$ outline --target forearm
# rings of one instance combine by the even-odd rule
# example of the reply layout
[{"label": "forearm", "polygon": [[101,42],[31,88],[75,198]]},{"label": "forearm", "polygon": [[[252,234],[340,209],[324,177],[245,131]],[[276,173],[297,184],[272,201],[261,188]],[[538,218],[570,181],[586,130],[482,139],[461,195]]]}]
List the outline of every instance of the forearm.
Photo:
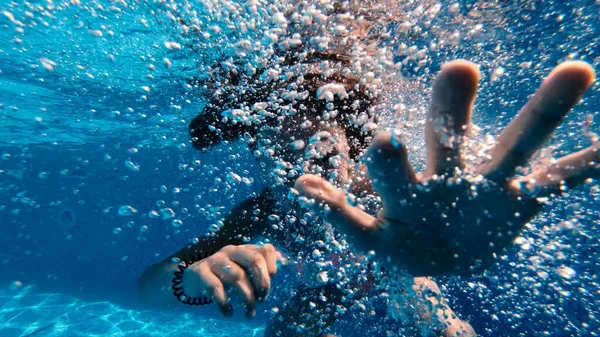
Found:
[{"label": "forearm", "polygon": [[435,282],[429,278],[423,277],[418,277],[414,279],[413,289],[418,297],[417,300],[420,304],[418,309],[419,311],[419,318],[424,321],[433,321],[433,325],[439,325],[439,329],[438,336],[443,337],[457,336],[474,337],[476,335],[472,327],[468,323],[461,320],[448,305],[445,298],[442,295],[439,288]]},{"label": "forearm", "polygon": [[153,265],[144,271],[138,281],[138,293],[139,297],[144,304],[152,307],[167,308],[177,305],[177,300],[173,294],[172,285],[172,280],[177,269],[177,264],[166,260],[165,260],[157,264]]}]

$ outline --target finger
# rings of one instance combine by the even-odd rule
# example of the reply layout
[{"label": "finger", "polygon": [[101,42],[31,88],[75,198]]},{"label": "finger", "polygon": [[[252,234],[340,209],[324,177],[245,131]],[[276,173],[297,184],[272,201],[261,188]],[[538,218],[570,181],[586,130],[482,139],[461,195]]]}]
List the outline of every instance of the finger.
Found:
[{"label": "finger", "polygon": [[257,248],[251,248],[256,250],[261,253],[264,257],[266,262],[269,276],[271,277],[277,273],[278,267],[277,262],[284,260],[283,256],[275,249],[273,245],[267,244],[260,246],[254,246]]},{"label": "finger", "polygon": [[233,286],[233,290],[234,289],[241,302],[245,305],[246,315],[247,318],[252,318],[256,316],[256,299],[253,286],[252,285],[249,278],[247,276],[237,281]]},{"label": "finger", "polygon": [[576,61],[563,63],[555,68],[543,82],[540,88],[518,114],[503,131],[498,138],[495,146],[491,152],[491,161],[478,170],[489,179],[500,181],[508,178],[513,175],[516,167],[524,165],[541,145],[548,139],[553,131],[571,109],[580,99],[593,82],[595,74],[591,66],[585,62]]},{"label": "finger", "polygon": [[318,202],[323,203],[328,206],[329,210],[326,215],[326,219],[339,229],[343,233],[351,237],[354,243],[365,250],[373,249],[383,230],[380,222],[372,216],[358,208],[350,206],[347,201],[343,191],[336,188],[324,179],[314,175],[303,175],[296,181],[295,188],[303,195],[310,198],[314,198]]},{"label": "finger", "polygon": [[[206,294],[212,298],[217,304],[219,309],[223,316],[227,317],[231,317],[233,313],[232,305],[229,303],[227,294],[226,294],[224,286],[220,279],[213,273],[208,263],[201,263],[190,267],[195,269],[195,273],[200,279],[198,282],[202,294]],[[184,286],[186,282],[184,279]]]},{"label": "finger", "polygon": [[518,188],[520,192],[528,195],[532,197],[537,197],[548,196],[552,194],[560,194],[567,190],[572,189],[583,183],[590,178],[596,178],[600,177],[600,143],[596,146],[592,146],[578,152],[568,155],[557,160],[553,165],[548,168],[538,170],[514,182],[513,187]]},{"label": "finger", "polygon": [[[266,298],[270,290],[270,278],[266,261],[264,256],[256,250],[250,249],[245,249],[240,247],[230,255],[230,259],[245,269],[252,282],[254,292],[259,302],[263,302]],[[260,248],[256,246],[258,250]]]},{"label": "finger", "polygon": [[373,140],[366,154],[366,163],[373,188],[386,199],[397,197],[397,194],[400,190],[417,181],[416,175],[408,159],[408,155],[405,143],[401,136],[395,132],[384,132],[377,135]]},{"label": "finger", "polygon": [[225,263],[216,263],[211,266],[211,271],[219,277],[225,287],[230,289],[237,295],[239,299],[246,307],[246,316],[250,318],[254,317],[256,313],[255,307],[256,303],[255,298],[254,291],[246,272],[240,265],[230,260]]},{"label": "finger", "polygon": [[427,118],[425,128],[427,151],[427,165],[425,176],[452,174],[455,168],[464,169],[464,163],[460,154],[460,150],[464,135],[470,129],[472,107],[476,95],[478,83],[480,76],[477,66],[473,63],[462,60],[456,60],[443,65],[441,71],[437,76],[433,85],[432,102]]}]

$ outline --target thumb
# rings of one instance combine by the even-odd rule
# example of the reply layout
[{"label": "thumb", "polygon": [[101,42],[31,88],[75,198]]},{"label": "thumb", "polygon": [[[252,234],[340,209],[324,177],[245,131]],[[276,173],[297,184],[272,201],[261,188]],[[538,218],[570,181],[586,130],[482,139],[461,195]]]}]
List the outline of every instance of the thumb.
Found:
[{"label": "thumb", "polygon": [[362,249],[370,250],[374,248],[374,243],[382,232],[382,228],[376,218],[358,208],[348,204],[345,193],[324,179],[314,175],[307,174],[302,176],[296,180],[295,189],[303,196],[314,199],[320,204],[324,204],[328,209],[324,215],[326,220],[331,223],[339,230],[343,233],[349,236],[352,243],[360,245]]}]

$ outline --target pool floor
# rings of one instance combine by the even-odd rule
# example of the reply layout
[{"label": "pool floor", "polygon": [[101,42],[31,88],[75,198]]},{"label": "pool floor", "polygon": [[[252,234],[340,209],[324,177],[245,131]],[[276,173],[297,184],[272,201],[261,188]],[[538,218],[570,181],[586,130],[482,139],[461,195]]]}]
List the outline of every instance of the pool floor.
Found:
[{"label": "pool floor", "polygon": [[230,320],[226,321],[213,318],[205,318],[183,313],[153,311],[149,310],[139,311],[123,308],[109,302],[88,302],[58,293],[42,293],[30,288],[18,292],[7,290],[0,290],[0,336],[4,337],[55,336],[110,336],[114,337],[155,336],[176,337],[225,336],[233,337],[240,336],[262,336],[264,332],[263,328],[251,327],[240,322]]}]

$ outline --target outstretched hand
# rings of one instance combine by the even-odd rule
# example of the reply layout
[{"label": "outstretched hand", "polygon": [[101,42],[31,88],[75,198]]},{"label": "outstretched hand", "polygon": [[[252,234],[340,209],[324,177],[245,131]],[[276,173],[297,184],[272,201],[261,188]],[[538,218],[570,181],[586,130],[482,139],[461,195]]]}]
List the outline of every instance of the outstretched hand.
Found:
[{"label": "outstretched hand", "polygon": [[559,159],[549,167],[535,171],[524,177],[514,177],[516,168],[525,165],[551,134],[594,81],[594,70],[585,62],[566,62],[556,67],[544,81],[536,93],[499,136],[486,161],[478,167],[468,167],[461,156],[462,146],[471,127],[471,112],[479,78],[477,66],[467,61],[453,61],[443,66],[433,85],[432,101],[425,127],[427,150],[427,168],[422,174],[415,173],[409,162],[405,145],[393,133],[385,132],[376,136],[367,152],[365,161],[373,187],[382,198],[383,206],[376,218],[348,204],[345,193],[318,176],[304,175],[297,180],[296,188],[301,194],[315,199],[326,206],[328,220],[349,236],[349,241],[364,250],[374,250],[379,257],[406,269],[415,276],[453,274],[469,274],[483,271],[493,263],[494,256],[510,245],[523,228],[543,207],[538,198],[560,195],[563,190],[573,188],[591,178],[600,176],[600,143]]}]

